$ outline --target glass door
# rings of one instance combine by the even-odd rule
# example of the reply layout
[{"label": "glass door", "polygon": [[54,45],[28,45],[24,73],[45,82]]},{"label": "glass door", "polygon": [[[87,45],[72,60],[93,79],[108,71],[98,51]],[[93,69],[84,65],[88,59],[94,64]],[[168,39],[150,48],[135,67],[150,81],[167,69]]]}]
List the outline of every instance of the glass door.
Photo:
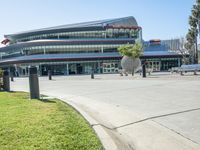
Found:
[{"label": "glass door", "polygon": [[160,71],[160,62],[158,61],[154,61],[153,64],[153,71]]},{"label": "glass door", "polygon": [[160,71],[161,64],[160,61],[148,61],[147,69],[151,70],[152,71]]}]

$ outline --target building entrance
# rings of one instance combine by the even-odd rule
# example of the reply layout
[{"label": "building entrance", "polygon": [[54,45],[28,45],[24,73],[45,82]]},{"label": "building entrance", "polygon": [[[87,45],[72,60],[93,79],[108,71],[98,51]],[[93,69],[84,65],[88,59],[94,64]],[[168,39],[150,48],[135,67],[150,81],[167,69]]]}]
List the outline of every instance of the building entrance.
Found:
[{"label": "building entrance", "polygon": [[80,64],[76,64],[77,72],[77,74],[83,74],[83,66]]},{"label": "building entrance", "polygon": [[161,67],[161,62],[159,61],[148,61],[147,68],[148,69],[152,70],[153,71],[160,71]]}]

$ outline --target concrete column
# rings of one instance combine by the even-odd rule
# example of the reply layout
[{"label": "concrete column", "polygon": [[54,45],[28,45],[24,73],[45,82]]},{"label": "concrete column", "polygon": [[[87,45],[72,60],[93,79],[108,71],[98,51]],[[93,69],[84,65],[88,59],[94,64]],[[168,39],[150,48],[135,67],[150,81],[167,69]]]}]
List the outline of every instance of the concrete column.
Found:
[{"label": "concrete column", "polygon": [[33,66],[32,65],[29,69],[29,79],[30,93],[30,99],[40,99],[39,84],[38,76],[37,72],[37,68]]},{"label": "concrete column", "polygon": [[178,67],[182,66],[181,65],[181,61],[179,57],[178,62]]},{"label": "concrete column", "polygon": [[66,67],[67,75],[69,75],[69,64],[67,62]]},{"label": "concrete column", "polygon": [[100,75],[101,71],[101,64],[102,63],[98,62],[98,72]]},{"label": "concrete column", "polygon": [[39,70],[38,68],[39,72],[39,75],[42,76],[42,73],[41,64],[39,64]]},{"label": "concrete column", "polygon": [[3,78],[3,89],[6,91],[10,91],[10,86],[9,73],[8,71],[4,71]]},{"label": "concrete column", "polygon": [[12,68],[11,66],[9,70],[11,71],[9,71],[10,75],[10,80],[13,81],[14,81],[14,75],[15,69],[12,65]]}]

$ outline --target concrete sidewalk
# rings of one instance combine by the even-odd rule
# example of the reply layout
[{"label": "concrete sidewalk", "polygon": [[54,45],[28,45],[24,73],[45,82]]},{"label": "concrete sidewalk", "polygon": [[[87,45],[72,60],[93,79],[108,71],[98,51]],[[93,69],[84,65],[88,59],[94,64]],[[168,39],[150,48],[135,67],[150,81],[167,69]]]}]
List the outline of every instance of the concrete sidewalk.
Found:
[{"label": "concrete sidewalk", "polygon": [[[149,149],[156,150],[200,150],[200,88],[200,76],[186,76],[164,74],[154,74],[147,79],[143,79],[139,76],[133,77],[119,77],[119,75],[99,75],[92,81],[89,76],[75,76],[53,77],[53,82],[44,77],[40,78],[40,87],[41,93],[51,96],[59,98],[71,104],[84,111],[89,116],[95,120],[93,127],[101,125],[114,141],[118,148],[119,149],[138,149],[145,150]],[[12,84],[12,90],[21,91],[29,91],[28,82],[27,78],[19,78],[14,82]]]}]

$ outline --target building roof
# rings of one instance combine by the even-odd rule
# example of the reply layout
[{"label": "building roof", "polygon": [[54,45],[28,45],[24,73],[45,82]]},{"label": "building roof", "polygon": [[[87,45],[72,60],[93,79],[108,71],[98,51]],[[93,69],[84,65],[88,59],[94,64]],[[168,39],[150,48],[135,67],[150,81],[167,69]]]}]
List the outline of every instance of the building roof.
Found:
[{"label": "building roof", "polygon": [[174,56],[181,57],[181,55],[177,53],[176,52],[169,49],[170,48],[165,45],[161,44],[161,41],[156,41],[154,42],[144,42],[144,55],[146,58],[151,57],[167,57]]},{"label": "building roof", "polygon": [[5,38],[12,40],[15,39],[28,36],[41,34],[48,33],[53,33],[67,31],[70,29],[73,31],[74,30],[79,30],[85,28],[97,28],[95,29],[103,28],[106,26],[128,26],[126,27],[138,26],[138,25],[134,17],[130,16],[128,17],[118,18],[114,19],[110,19],[95,21],[87,22],[72,24],[58,26],[46,28],[34,30],[23,32],[18,33],[14,34],[5,35]]}]

